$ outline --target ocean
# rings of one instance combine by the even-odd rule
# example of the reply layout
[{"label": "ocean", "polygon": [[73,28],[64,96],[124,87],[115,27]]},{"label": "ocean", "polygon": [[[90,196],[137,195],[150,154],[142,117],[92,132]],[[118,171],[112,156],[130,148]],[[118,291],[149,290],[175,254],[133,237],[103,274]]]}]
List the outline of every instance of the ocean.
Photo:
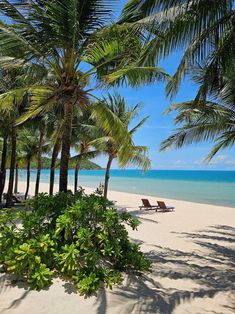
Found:
[{"label": "ocean", "polygon": [[[235,171],[193,171],[171,170],[152,170],[145,173],[138,170],[111,170],[111,175],[109,188],[113,190],[131,193],[142,194],[164,198],[176,199],[194,202],[218,205],[231,207],[235,207]],[[101,182],[104,182],[105,170],[81,170],[79,173],[79,185],[88,187],[97,188]],[[42,170],[41,182],[49,183],[50,170]],[[26,171],[22,169],[19,173],[19,181],[26,181]],[[74,179],[74,170],[69,170],[69,184],[73,185]],[[31,170],[31,180],[36,181],[36,170]],[[55,182],[58,183],[59,179],[59,170],[57,170]]]}]

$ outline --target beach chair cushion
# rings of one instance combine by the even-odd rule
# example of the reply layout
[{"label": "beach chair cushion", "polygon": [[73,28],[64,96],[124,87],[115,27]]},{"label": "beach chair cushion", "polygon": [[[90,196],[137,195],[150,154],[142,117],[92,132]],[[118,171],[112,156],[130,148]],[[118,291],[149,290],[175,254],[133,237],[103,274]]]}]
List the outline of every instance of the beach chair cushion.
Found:
[{"label": "beach chair cushion", "polygon": [[159,208],[159,209],[166,210],[172,210],[175,208],[172,206],[167,206],[164,201],[157,201]]}]

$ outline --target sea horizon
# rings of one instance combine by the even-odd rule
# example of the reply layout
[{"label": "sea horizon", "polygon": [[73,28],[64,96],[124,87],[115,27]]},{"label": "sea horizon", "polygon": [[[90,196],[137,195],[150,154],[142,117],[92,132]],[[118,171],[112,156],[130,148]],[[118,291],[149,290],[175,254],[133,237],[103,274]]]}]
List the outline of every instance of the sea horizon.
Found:
[{"label": "sea horizon", "polygon": [[[193,202],[231,207],[235,207],[235,171],[231,170],[156,170],[150,170],[145,173],[140,170],[130,169],[120,170],[112,168],[109,186],[109,190],[138,194],[153,196],[164,198],[181,200]],[[97,188],[99,184],[104,182],[105,170],[101,169],[99,170],[80,170],[79,174],[78,185],[85,187]],[[49,183],[50,173],[50,169],[43,169],[41,173],[41,182],[45,183]],[[69,169],[68,184],[73,186],[74,178],[74,169]],[[26,181],[26,170],[19,170],[19,181]],[[31,169],[31,180],[33,183],[36,179],[36,169]],[[55,176],[55,183],[59,183],[59,171],[57,168]]]}]

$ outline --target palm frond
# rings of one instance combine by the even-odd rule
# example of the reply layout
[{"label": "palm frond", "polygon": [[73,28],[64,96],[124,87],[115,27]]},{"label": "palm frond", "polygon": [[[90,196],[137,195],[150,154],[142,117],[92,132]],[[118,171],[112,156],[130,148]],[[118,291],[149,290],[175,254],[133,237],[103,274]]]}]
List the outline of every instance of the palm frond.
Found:
[{"label": "palm frond", "polygon": [[235,127],[232,132],[227,132],[225,133],[216,140],[217,143],[216,144],[208,155],[205,159],[206,162],[210,162],[215,155],[222,149],[231,148],[235,143]]},{"label": "palm frond", "polygon": [[124,153],[121,148],[119,155],[119,166],[122,168],[126,167],[128,165],[133,165],[144,170],[145,171],[149,170],[151,166],[151,160],[147,157],[148,147],[142,146],[132,146],[128,153],[128,155],[125,151]]},{"label": "palm frond", "polygon": [[151,116],[147,116],[144,118],[136,125],[128,132],[132,135],[146,122],[150,117]]},{"label": "palm frond", "polygon": [[70,161],[85,160],[89,160],[94,158],[100,155],[101,153],[100,151],[96,150],[92,151],[90,151],[83,153],[78,154],[70,158]]},{"label": "palm frond", "polygon": [[27,88],[19,88],[14,90],[13,90],[0,94],[0,112],[4,113],[5,114],[9,114],[13,112],[21,105],[24,99],[24,97],[27,92]]},{"label": "palm frond", "polygon": [[107,82],[110,84],[114,84],[121,85],[125,84],[134,87],[138,87],[142,85],[147,85],[151,83],[158,82],[163,82],[169,79],[169,75],[162,70],[164,69],[152,67],[141,67],[133,65],[131,65],[115,71],[106,77]]},{"label": "palm frond", "polygon": [[119,118],[118,116],[117,116],[102,102],[92,108],[92,113],[91,118],[95,120],[98,124],[100,128],[104,130],[105,133],[109,136],[114,137],[121,142],[122,142],[124,137],[127,146],[131,143],[131,139],[126,128],[126,127]]},{"label": "palm frond", "polygon": [[196,106],[194,101],[191,102],[173,105],[170,110],[175,109],[179,111],[179,113],[175,119],[176,124],[183,124],[183,126],[177,129],[174,133],[161,143],[160,151],[164,151],[173,147],[178,149],[185,145],[191,144],[195,142],[212,140],[219,142],[208,156],[206,160],[210,160],[220,149],[232,146],[234,144],[235,120],[235,111],[219,104],[208,102],[199,108]]},{"label": "palm frond", "polygon": [[50,86],[32,86],[28,92],[30,100],[30,105],[27,111],[17,119],[16,124],[19,125],[27,121],[28,120],[44,113],[53,110],[57,103],[56,101],[58,98],[58,91],[54,91],[54,88]]}]

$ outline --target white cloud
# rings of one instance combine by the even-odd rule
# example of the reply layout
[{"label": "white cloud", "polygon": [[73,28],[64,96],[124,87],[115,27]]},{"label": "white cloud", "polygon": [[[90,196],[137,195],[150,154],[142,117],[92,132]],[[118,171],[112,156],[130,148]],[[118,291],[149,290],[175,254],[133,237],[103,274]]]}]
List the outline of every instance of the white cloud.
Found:
[{"label": "white cloud", "polygon": [[198,160],[193,161],[193,164],[197,165],[201,165],[204,164],[204,160],[202,159]]},{"label": "white cloud", "polygon": [[217,157],[213,158],[210,162],[210,164],[215,164],[224,163],[228,157],[227,155],[218,155]]},{"label": "white cloud", "polygon": [[225,163],[229,165],[235,165],[235,159],[229,159],[228,161],[227,159]]},{"label": "white cloud", "polygon": [[172,163],[175,165],[179,165],[177,166],[186,165],[189,163],[183,160],[177,160]]}]

